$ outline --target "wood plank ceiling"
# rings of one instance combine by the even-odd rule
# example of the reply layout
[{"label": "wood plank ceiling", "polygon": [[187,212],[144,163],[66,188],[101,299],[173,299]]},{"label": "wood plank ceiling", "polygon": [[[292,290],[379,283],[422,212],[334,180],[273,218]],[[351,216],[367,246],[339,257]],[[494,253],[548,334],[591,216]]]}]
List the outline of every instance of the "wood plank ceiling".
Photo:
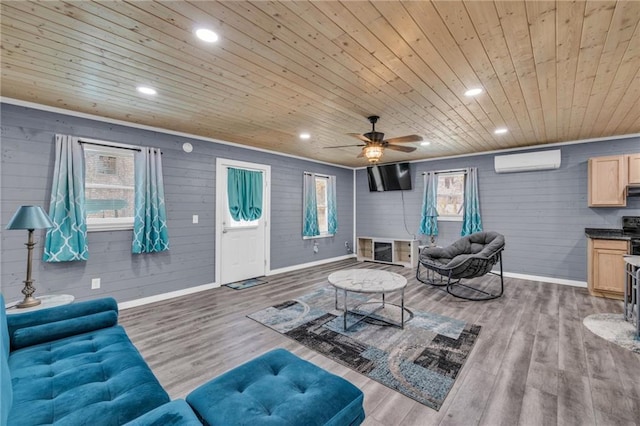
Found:
[{"label": "wood plank ceiling", "polygon": [[[324,149],[336,145],[359,143],[345,134],[369,132],[368,115],[382,116],[375,129],[393,137],[416,133],[431,143],[410,154],[385,150],[383,162],[428,158],[640,132],[640,1],[365,1],[273,2],[259,1],[131,2],[53,1],[1,1],[2,97],[26,101],[258,147],[348,166],[365,166],[359,147]],[[193,37],[195,28],[210,27],[221,36],[216,44],[207,44]],[[142,83],[158,90],[157,96],[142,96],[134,89]],[[485,91],[476,97],[466,97],[463,92],[478,86]],[[310,132],[310,140],[300,140],[299,132]],[[507,134],[493,134],[498,127],[508,128]]]}]

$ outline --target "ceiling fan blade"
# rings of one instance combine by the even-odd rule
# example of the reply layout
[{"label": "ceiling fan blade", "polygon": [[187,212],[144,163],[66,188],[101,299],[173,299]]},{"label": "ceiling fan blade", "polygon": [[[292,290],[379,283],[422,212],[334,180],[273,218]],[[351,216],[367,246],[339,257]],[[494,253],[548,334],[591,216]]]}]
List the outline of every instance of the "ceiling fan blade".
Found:
[{"label": "ceiling fan blade", "polygon": [[406,152],[412,152],[416,150],[418,148],[414,147],[409,147],[398,145],[389,144],[385,146],[385,148],[397,151]]},{"label": "ceiling fan blade", "polygon": [[392,143],[404,143],[419,142],[423,140],[422,136],[416,135],[407,135],[405,136],[387,139],[385,142]]},{"label": "ceiling fan blade", "polygon": [[323,149],[337,148],[352,147],[361,147],[367,146],[364,144],[354,144],[350,145],[336,146],[327,147],[323,147]]},{"label": "ceiling fan blade", "polygon": [[370,143],[372,141],[366,137],[360,134],[354,133],[348,133],[347,135],[358,139],[364,142]]},{"label": "ceiling fan blade", "polygon": [[365,157],[365,151],[364,148],[356,158],[361,158]]}]

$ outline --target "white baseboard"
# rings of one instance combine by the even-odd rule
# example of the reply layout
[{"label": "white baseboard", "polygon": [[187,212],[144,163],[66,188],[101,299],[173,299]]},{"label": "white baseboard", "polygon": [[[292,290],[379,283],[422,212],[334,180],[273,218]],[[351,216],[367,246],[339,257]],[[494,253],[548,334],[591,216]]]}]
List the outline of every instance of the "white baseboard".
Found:
[{"label": "white baseboard", "polygon": [[219,287],[219,285],[215,283],[210,283],[188,288],[160,294],[124,302],[118,303],[119,310],[122,310],[165,300],[182,296]]},{"label": "white baseboard", "polygon": [[[504,276],[507,277],[527,280],[534,281],[538,281],[556,284],[571,286],[576,287],[587,288],[587,283],[582,281],[569,280],[565,279],[548,277],[542,276],[537,276],[525,274],[513,273],[508,272],[504,272]],[[499,271],[491,271],[498,274],[499,274]]]},{"label": "white baseboard", "polygon": [[267,272],[267,276],[294,271],[310,267],[322,265],[328,263],[344,260],[351,258],[355,258],[357,256],[354,254],[347,254],[347,255],[331,258],[321,260],[282,268],[272,270]]},{"label": "white baseboard", "polygon": [[[118,308],[122,310],[170,299],[198,292],[220,287],[217,283],[210,283],[197,286],[129,301],[118,303]],[[504,276],[507,277],[534,281],[538,281],[584,288],[588,288],[586,282],[532,275],[504,272]],[[341,256],[277,269],[269,271],[267,276],[294,271],[356,257],[355,253]],[[491,271],[494,272],[499,274],[499,271]]]}]

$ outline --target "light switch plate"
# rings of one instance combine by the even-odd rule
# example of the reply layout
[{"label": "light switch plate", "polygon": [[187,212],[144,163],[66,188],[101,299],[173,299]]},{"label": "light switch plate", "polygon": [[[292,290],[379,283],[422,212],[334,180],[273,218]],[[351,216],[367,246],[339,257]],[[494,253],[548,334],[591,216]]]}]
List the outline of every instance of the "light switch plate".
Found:
[{"label": "light switch plate", "polygon": [[199,216],[197,215],[193,215],[192,219],[192,223],[194,224],[198,224],[199,222]]}]

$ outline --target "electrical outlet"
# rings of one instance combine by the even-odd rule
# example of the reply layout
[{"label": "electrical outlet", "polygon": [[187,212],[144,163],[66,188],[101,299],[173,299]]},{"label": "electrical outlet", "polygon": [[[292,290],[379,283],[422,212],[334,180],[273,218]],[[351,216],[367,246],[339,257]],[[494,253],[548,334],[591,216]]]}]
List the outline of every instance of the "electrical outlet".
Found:
[{"label": "electrical outlet", "polygon": [[91,289],[99,289],[101,285],[101,279],[99,278],[93,278],[91,281]]},{"label": "electrical outlet", "polygon": [[192,223],[194,224],[198,224],[199,222],[199,216],[197,215],[193,215],[192,218]]},{"label": "electrical outlet", "polygon": [[348,241],[345,241],[345,247],[348,248],[349,248],[349,244]]},{"label": "electrical outlet", "polygon": [[314,241],[314,244],[313,249],[314,253],[318,253],[319,251],[318,243]]}]

